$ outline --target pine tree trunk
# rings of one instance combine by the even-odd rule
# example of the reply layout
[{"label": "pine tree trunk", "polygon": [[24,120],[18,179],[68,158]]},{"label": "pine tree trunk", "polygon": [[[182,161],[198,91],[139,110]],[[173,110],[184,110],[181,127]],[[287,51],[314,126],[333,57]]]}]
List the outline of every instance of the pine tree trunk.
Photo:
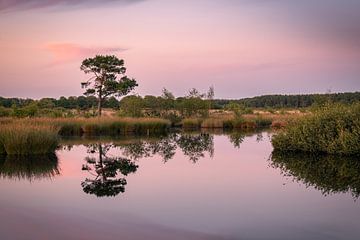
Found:
[{"label": "pine tree trunk", "polygon": [[102,113],[102,98],[100,94],[98,102],[98,116],[101,117]]}]

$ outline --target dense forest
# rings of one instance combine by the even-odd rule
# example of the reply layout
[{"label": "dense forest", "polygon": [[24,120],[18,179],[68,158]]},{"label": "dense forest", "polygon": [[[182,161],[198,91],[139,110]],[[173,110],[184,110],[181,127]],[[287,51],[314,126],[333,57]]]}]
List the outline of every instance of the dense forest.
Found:
[{"label": "dense forest", "polygon": [[[236,103],[251,108],[297,108],[308,107],[316,103],[320,103],[328,101],[348,104],[360,101],[360,92],[347,93],[316,94],[296,95],[266,95],[249,98],[228,100],[229,99],[216,99],[212,100],[212,108],[221,109],[230,103]],[[60,97],[59,99],[51,98],[43,98],[39,100],[15,98],[8,98],[0,97],[0,106],[7,108],[21,107],[25,107],[35,103],[40,108],[49,108],[58,107],[68,109],[89,109],[97,107],[97,98],[93,96],[84,97],[86,96],[71,96],[69,97]],[[155,96],[148,95],[144,97],[136,97],[141,103],[138,103],[146,107],[156,105],[163,106],[162,101],[166,101],[166,97],[162,96],[157,97]],[[109,108],[118,109],[121,104],[125,104],[129,97],[134,99],[135,96],[128,96],[119,101],[114,97],[107,99],[104,103],[104,108]],[[180,103],[187,97],[174,98],[173,104]]]},{"label": "dense forest", "polygon": [[296,108],[307,107],[311,106],[315,103],[321,103],[329,101],[332,102],[349,104],[360,101],[360,92],[348,92],[346,93],[341,93],[319,94],[290,95],[266,95],[236,100],[225,100],[221,99],[215,101],[217,106],[221,108],[231,102],[235,102],[246,106],[252,108]]}]

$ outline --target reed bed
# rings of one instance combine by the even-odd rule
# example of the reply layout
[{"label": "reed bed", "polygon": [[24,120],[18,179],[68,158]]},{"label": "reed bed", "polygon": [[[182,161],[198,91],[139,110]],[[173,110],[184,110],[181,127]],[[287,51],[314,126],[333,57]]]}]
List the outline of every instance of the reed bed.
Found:
[{"label": "reed bed", "polygon": [[145,135],[162,134],[167,132],[171,126],[171,122],[167,120],[156,118],[94,118],[92,119],[87,119],[83,122],[82,129],[85,135],[111,135],[115,136],[138,135]]},{"label": "reed bed", "polygon": [[197,130],[201,128],[201,125],[203,120],[198,118],[187,118],[183,120],[182,120],[180,124],[184,130]]},{"label": "reed bed", "polygon": [[182,128],[186,130],[196,130],[201,128],[212,129],[235,129],[252,130],[262,128],[270,127],[272,123],[272,119],[257,116],[253,118],[246,118],[242,117],[238,118],[230,117],[217,118],[195,119],[184,119],[182,122]]},{"label": "reed bed", "polygon": [[57,133],[59,131],[53,127],[49,126],[44,126],[34,125],[22,123],[10,123],[8,124],[4,124],[0,126],[0,151],[9,155],[32,155],[45,154],[54,152],[58,145],[58,137]]},{"label": "reed bed", "polygon": [[9,123],[16,125],[21,125],[23,124],[40,127],[44,126],[57,129],[57,133],[61,136],[71,136],[94,135],[132,135],[159,134],[167,132],[171,125],[170,121],[158,118],[115,118],[106,117],[102,118],[42,118],[20,119],[14,119]]}]

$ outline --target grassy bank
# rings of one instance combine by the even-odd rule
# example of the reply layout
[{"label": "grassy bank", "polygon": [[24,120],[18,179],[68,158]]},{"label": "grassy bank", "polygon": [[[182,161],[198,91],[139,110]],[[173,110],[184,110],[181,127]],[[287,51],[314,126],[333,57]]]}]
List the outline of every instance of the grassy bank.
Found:
[{"label": "grassy bank", "polygon": [[30,119],[3,119],[0,129],[0,154],[17,155],[42,154],[46,154],[54,151],[58,145],[58,136],[97,136],[101,135],[116,136],[139,135],[154,135],[166,133],[170,127],[170,122],[166,120],[153,118],[77,118],[32,118]]},{"label": "grassy bank", "polygon": [[252,130],[266,128],[282,128],[286,126],[290,122],[294,119],[301,117],[299,116],[293,116],[274,114],[267,114],[263,115],[257,114],[249,114],[239,117],[235,117],[230,115],[226,115],[201,119],[202,118],[189,118],[182,120],[179,126],[186,130],[197,130],[202,128],[205,129],[224,129],[229,130],[229,129]]},{"label": "grassy bank", "polygon": [[299,119],[286,127],[284,130],[273,136],[272,141],[275,150],[291,152],[303,152],[322,153],[344,155],[360,155],[360,104],[354,104],[350,106],[345,106],[337,104],[329,104],[318,110],[313,114]]}]

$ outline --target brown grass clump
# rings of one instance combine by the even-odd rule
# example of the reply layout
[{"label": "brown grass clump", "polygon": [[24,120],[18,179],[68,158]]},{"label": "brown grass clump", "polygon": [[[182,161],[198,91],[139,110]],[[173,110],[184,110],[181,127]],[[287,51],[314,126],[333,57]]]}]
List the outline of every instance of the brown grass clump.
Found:
[{"label": "brown grass clump", "polygon": [[1,125],[0,130],[0,151],[9,155],[24,155],[41,154],[45,154],[54,152],[58,145],[57,129],[53,127],[47,126],[32,125],[18,122],[13,123]]}]

